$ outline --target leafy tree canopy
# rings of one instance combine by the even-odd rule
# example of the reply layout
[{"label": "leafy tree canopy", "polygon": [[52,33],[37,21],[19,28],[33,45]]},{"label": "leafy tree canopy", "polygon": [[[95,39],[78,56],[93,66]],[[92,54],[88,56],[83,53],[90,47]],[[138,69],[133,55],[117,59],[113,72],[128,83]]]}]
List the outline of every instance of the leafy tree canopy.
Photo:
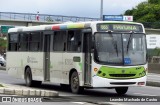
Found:
[{"label": "leafy tree canopy", "polygon": [[151,4],[155,4],[160,3],[160,0],[149,0],[147,1]]},{"label": "leafy tree canopy", "polygon": [[144,27],[151,28],[160,28],[160,0],[148,0],[148,2],[142,2],[135,7],[130,10],[126,10],[124,14],[125,15],[133,15],[134,19],[134,21],[143,23],[146,26]]},{"label": "leafy tree canopy", "polygon": [[3,54],[5,52],[7,45],[7,40],[4,39],[0,37],[0,54]]}]

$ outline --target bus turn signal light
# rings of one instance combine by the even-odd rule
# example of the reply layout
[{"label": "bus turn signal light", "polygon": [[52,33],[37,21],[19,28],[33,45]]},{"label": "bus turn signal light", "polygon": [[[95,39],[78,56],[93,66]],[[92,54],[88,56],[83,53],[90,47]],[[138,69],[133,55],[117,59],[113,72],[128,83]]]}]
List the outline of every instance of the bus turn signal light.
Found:
[{"label": "bus turn signal light", "polygon": [[94,71],[97,72],[98,70],[98,68],[94,68]]}]

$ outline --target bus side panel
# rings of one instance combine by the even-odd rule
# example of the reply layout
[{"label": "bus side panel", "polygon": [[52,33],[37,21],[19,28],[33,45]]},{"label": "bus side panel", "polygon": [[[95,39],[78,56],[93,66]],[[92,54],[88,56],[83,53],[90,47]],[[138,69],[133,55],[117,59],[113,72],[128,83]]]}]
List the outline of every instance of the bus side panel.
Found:
[{"label": "bus side panel", "polygon": [[69,74],[71,70],[75,69],[78,73],[79,74],[80,86],[83,86],[84,84],[83,70],[84,68],[84,54],[82,53],[63,53],[63,69],[62,73],[63,81],[64,84],[69,84]]},{"label": "bus side panel", "polygon": [[62,68],[63,64],[62,59],[62,52],[57,53],[59,52],[55,53],[57,52],[51,52],[50,55],[50,81],[56,83],[62,83]]},{"label": "bus side panel", "polygon": [[[31,69],[32,73],[32,78],[33,80],[37,80],[44,81],[44,70],[43,72],[44,66],[44,52],[32,52],[28,53],[27,55],[25,55],[27,59],[27,61],[25,65],[23,66],[28,65],[29,65]],[[25,58],[24,60],[26,60]]]},{"label": "bus side panel", "polygon": [[8,74],[14,77],[19,78],[23,78],[24,76],[22,69],[23,69],[23,68],[21,64],[21,60],[20,59],[22,58],[22,54],[19,52],[7,52],[6,61],[7,62],[6,65],[6,69],[8,72]]},{"label": "bus side panel", "polygon": [[43,54],[44,56],[43,52],[7,52],[7,66],[8,74],[14,76],[18,78],[24,78],[24,75],[25,67],[28,66],[31,68],[32,75],[32,79],[35,80],[39,80],[43,81],[44,80],[43,69]]}]

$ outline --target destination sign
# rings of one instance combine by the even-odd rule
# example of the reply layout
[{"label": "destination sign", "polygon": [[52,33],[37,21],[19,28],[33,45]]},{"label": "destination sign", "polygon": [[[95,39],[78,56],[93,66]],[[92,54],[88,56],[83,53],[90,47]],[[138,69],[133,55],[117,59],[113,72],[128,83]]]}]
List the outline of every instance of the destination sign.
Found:
[{"label": "destination sign", "polygon": [[97,26],[97,30],[100,31],[108,31],[109,30],[117,32],[126,32],[130,31],[139,32],[144,32],[142,30],[142,26],[133,24],[98,24]]}]

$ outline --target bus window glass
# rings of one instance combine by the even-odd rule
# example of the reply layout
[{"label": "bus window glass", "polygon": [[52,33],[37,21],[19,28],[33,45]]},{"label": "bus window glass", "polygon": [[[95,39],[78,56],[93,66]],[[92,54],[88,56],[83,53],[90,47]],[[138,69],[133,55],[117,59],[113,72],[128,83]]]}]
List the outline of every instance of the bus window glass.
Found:
[{"label": "bus window glass", "polygon": [[95,35],[96,55],[96,60],[100,62],[104,62],[103,63],[105,62],[111,64],[109,63],[117,64],[121,64],[123,63],[122,52],[122,46],[121,35],[119,34],[114,34],[102,33],[98,33]]},{"label": "bus window glass", "polygon": [[18,49],[18,44],[19,38],[19,34],[9,34],[9,44],[8,51],[17,51]]},{"label": "bus window glass", "polygon": [[65,46],[66,48],[66,40],[67,34],[66,36],[66,31],[56,31],[58,32],[54,32],[53,46],[53,51],[65,51],[66,50]]},{"label": "bus window glass", "polygon": [[67,51],[73,51],[80,52],[81,50],[81,38],[82,34],[81,36],[81,30],[76,30],[74,31],[68,31],[68,47]]},{"label": "bus window glass", "polygon": [[32,51],[37,51],[41,50],[40,43],[41,39],[40,41],[41,37],[41,34],[38,32],[34,32],[36,33],[30,33],[29,40],[29,50]]},{"label": "bus window glass", "polygon": [[16,43],[9,43],[9,51],[17,51],[18,47],[18,44]]},{"label": "bus window glass", "polygon": [[28,40],[29,34],[25,33],[21,33],[20,36],[20,41],[19,50],[22,51],[27,51],[28,49]]},{"label": "bus window glass", "polygon": [[116,33],[96,33],[95,36],[95,59],[97,62],[109,64],[129,65],[133,65],[144,64],[146,63],[146,52],[145,35],[143,34],[125,33],[126,34]]},{"label": "bus window glass", "polygon": [[11,34],[10,37],[10,42],[18,42],[18,36],[20,35],[16,34]]},{"label": "bus window glass", "polygon": [[130,59],[129,63],[135,65],[140,64],[144,64],[146,61],[146,50],[145,39],[145,35],[141,34],[122,34],[123,38],[126,38],[127,40],[126,42],[122,42],[125,44],[123,44],[124,48],[124,58]]}]

